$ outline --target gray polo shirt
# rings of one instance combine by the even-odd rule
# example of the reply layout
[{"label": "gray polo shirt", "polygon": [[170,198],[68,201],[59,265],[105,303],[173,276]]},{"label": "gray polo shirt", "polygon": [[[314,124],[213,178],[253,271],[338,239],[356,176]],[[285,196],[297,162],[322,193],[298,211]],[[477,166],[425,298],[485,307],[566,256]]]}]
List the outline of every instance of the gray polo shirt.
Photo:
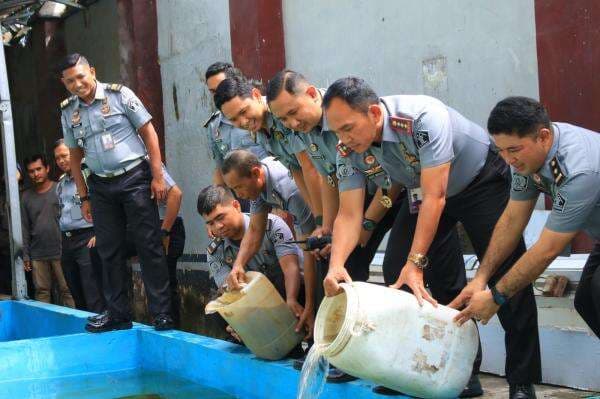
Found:
[{"label": "gray polo shirt", "polygon": [[[258,271],[269,277],[272,277],[282,273],[281,267],[279,263],[279,259],[287,255],[294,255],[298,256],[298,263],[301,268],[303,260],[303,255],[301,249],[295,244],[291,244],[290,241],[294,240],[292,233],[284,220],[275,215],[269,214],[268,219],[267,228],[259,250],[247,264],[247,270]],[[209,267],[209,272],[210,276],[218,287],[221,287],[225,282],[239,251],[240,243],[226,238],[212,254],[207,252],[207,260]],[[250,221],[250,216],[244,213],[244,218],[245,228],[248,228]]]},{"label": "gray polo shirt", "polygon": [[584,230],[596,240],[600,239],[600,134],[584,128],[565,123],[556,122],[552,124],[554,136],[553,143],[542,168],[535,174],[524,176],[513,171],[511,194],[511,200],[532,200],[537,198],[540,192],[551,195],[553,199],[553,205],[550,216],[545,226],[550,230],[564,233]]},{"label": "gray polo shirt", "polygon": [[[381,147],[372,146],[371,150],[377,161],[389,175],[391,180],[410,188],[420,187],[421,168],[434,167],[449,162],[451,163],[447,192],[448,197],[454,196],[464,190],[474,179],[484,165],[490,146],[489,136],[483,129],[437,99],[420,95],[401,95],[380,98],[383,109],[383,129]],[[363,187],[366,180],[364,168],[359,165],[361,159],[365,160],[365,155],[352,152],[348,157],[355,170],[348,172],[346,187]]]},{"label": "gray polo shirt", "polygon": [[310,209],[302,197],[295,183],[291,178],[287,169],[279,162],[270,158],[266,158],[261,162],[266,176],[266,185],[257,199],[251,202],[250,213],[253,214],[265,211],[270,211],[272,207],[281,209],[290,213],[294,218],[294,222],[303,234],[307,234],[313,231],[316,227],[314,218]]}]

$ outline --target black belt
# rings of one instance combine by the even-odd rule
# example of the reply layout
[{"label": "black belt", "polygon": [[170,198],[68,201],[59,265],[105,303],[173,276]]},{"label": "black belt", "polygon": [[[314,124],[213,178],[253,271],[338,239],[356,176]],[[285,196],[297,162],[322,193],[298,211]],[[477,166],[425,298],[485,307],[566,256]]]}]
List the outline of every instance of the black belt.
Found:
[{"label": "black belt", "polygon": [[63,237],[68,238],[69,238],[85,233],[92,231],[93,231],[93,227],[86,227],[88,228],[83,228],[70,230],[62,232]]}]

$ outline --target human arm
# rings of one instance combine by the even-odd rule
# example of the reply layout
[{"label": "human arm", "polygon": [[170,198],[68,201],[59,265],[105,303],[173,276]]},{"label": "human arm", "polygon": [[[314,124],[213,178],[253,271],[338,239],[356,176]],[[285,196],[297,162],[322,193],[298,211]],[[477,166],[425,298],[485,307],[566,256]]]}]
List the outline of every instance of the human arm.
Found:
[{"label": "human arm", "polygon": [[227,279],[227,282],[230,289],[240,289],[240,283],[245,281],[245,266],[259,250],[266,231],[268,211],[267,209],[263,209],[252,214],[248,228],[245,233],[240,245],[240,249],[236,258],[233,264],[232,269]]}]

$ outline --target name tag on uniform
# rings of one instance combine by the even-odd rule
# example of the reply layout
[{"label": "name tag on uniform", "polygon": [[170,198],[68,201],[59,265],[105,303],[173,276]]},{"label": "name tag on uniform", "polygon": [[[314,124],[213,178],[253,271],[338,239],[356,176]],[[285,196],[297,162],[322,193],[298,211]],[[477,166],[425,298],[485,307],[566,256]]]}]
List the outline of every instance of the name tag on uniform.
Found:
[{"label": "name tag on uniform", "polygon": [[408,190],[408,194],[409,208],[411,214],[415,214],[419,212],[420,206],[421,206],[423,197],[422,196],[422,192],[421,188],[414,188]]},{"label": "name tag on uniform", "polygon": [[101,139],[103,150],[107,151],[115,148],[115,145],[113,137],[111,133],[107,131],[106,131],[101,135]]}]

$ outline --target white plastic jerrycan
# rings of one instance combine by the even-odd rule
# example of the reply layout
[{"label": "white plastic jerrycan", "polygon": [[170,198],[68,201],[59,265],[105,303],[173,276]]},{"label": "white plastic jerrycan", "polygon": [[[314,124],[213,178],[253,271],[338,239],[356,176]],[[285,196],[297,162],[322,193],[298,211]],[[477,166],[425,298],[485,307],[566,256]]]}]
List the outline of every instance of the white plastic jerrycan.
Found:
[{"label": "white plastic jerrycan", "polygon": [[246,273],[247,282],[241,290],[227,292],[207,305],[205,309],[206,314],[217,312],[222,316],[241,338],[246,346],[258,357],[270,360],[277,360],[286,356],[303,338],[304,334],[295,332],[296,318],[284,301],[280,294],[266,276],[258,272],[250,271]]},{"label": "white plastic jerrycan", "polygon": [[478,332],[474,322],[470,321],[460,327],[452,321],[458,311],[439,304],[437,308],[426,302],[421,308],[415,297],[406,292],[363,282],[356,282],[351,284],[340,284],[344,292],[336,296],[325,298],[319,308],[315,325],[315,344],[321,346],[322,353],[334,366],[354,376],[366,379],[408,395],[424,398],[456,398],[466,385],[470,377],[478,346]]}]

